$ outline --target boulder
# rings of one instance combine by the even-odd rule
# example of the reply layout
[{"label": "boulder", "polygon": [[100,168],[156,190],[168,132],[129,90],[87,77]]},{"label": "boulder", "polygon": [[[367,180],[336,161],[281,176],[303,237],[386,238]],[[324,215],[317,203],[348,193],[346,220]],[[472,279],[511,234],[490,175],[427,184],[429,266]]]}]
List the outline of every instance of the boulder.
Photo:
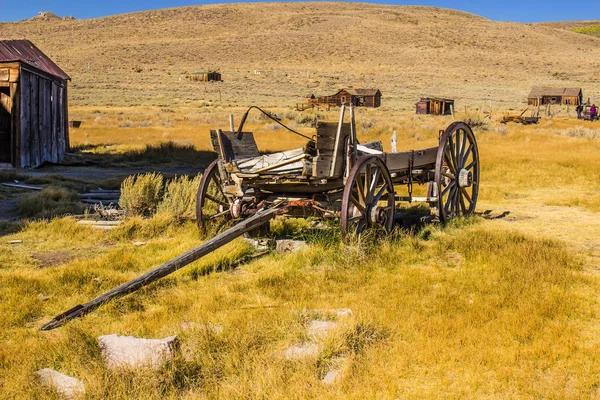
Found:
[{"label": "boulder", "polygon": [[55,370],[49,368],[45,368],[35,372],[41,383],[45,386],[50,387],[57,391],[61,395],[67,399],[74,399],[82,397],[85,392],[85,386],[80,380],[63,374]]},{"label": "boulder", "polygon": [[172,336],[161,339],[152,339],[138,338],[131,336],[122,336],[115,334],[99,336],[98,340],[108,368],[113,369],[123,367],[136,368],[149,366],[153,368],[159,368],[165,360],[173,357],[177,347],[177,336]]}]

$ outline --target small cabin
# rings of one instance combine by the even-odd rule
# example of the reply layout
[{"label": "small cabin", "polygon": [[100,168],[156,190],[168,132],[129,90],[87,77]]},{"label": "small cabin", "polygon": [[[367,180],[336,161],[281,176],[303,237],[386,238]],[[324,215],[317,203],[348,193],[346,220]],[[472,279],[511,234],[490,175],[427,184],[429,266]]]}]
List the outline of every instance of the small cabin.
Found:
[{"label": "small cabin", "polygon": [[421,98],[419,102],[416,103],[416,114],[446,115],[452,115],[454,108],[454,99],[439,98],[429,97],[427,98]]},{"label": "small cabin", "polygon": [[316,102],[319,104],[333,105],[341,107],[343,105],[347,106],[352,105],[356,107],[370,107],[375,108],[381,106],[381,99],[382,95],[380,89],[341,89],[335,94],[327,96],[321,96],[317,97]]},{"label": "small cabin", "polygon": [[7,164],[17,168],[35,168],[46,162],[61,163],[69,146],[67,94],[67,82],[71,78],[42,52],[28,40],[0,40],[0,164]]},{"label": "small cabin", "polygon": [[550,104],[553,105],[581,105],[583,102],[583,94],[581,88],[565,88],[543,87],[533,87],[528,97],[528,104],[534,106],[538,106]]},{"label": "small cabin", "polygon": [[200,71],[198,72],[194,72],[190,74],[189,79],[192,81],[221,81],[221,75],[219,72],[213,71]]}]

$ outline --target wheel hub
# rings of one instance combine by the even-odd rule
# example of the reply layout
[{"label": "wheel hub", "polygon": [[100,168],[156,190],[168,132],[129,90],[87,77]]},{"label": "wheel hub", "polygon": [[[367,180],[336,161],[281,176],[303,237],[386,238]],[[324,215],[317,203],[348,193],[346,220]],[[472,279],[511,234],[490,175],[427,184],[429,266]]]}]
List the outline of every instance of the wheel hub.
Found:
[{"label": "wheel hub", "polygon": [[471,172],[465,169],[461,169],[459,172],[458,177],[458,185],[460,188],[464,188],[472,186],[473,180],[472,172]]}]

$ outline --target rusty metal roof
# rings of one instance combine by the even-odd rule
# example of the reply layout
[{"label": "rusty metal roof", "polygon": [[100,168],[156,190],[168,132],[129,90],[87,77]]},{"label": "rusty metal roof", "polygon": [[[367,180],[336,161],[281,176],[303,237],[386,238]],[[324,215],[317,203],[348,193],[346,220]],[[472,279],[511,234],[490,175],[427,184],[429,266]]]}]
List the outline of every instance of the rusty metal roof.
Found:
[{"label": "rusty metal roof", "polygon": [[58,78],[66,80],[72,79],[63,71],[49,58],[40,50],[28,40],[2,40],[0,43],[0,62],[11,62],[20,61]]},{"label": "rusty metal roof", "polygon": [[578,97],[581,93],[581,88],[566,88],[544,87],[533,87],[528,97],[531,98],[540,98],[545,96],[558,97],[563,96],[574,97]]}]

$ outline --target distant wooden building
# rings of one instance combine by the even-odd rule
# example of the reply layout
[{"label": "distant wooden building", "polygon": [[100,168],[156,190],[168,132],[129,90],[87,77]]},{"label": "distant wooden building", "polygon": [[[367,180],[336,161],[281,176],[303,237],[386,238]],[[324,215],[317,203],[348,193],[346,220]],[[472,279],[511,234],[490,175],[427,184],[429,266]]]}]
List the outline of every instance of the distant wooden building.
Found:
[{"label": "distant wooden building", "polygon": [[379,107],[381,104],[381,99],[382,95],[380,89],[349,89],[345,88],[330,96],[320,96],[316,98],[316,104],[323,104],[339,106],[346,105],[353,105],[356,107]]},{"label": "distant wooden building", "polygon": [[198,72],[194,72],[190,74],[189,79],[192,81],[221,81],[221,75],[219,72],[211,71],[200,71]]},{"label": "distant wooden building", "polygon": [[533,87],[528,97],[528,104],[530,105],[537,106],[549,104],[568,105],[580,105],[583,101],[583,94],[581,88],[564,88],[542,87]]},{"label": "distant wooden building", "polygon": [[10,163],[13,167],[26,168],[36,167],[47,161],[58,163],[62,162],[69,145],[67,94],[67,81],[71,79],[50,59],[28,40],[0,40],[0,163]]},{"label": "distant wooden building", "polygon": [[419,102],[416,103],[416,114],[448,115],[450,115],[453,113],[454,105],[454,99],[439,98],[429,97],[427,98],[421,98]]}]

